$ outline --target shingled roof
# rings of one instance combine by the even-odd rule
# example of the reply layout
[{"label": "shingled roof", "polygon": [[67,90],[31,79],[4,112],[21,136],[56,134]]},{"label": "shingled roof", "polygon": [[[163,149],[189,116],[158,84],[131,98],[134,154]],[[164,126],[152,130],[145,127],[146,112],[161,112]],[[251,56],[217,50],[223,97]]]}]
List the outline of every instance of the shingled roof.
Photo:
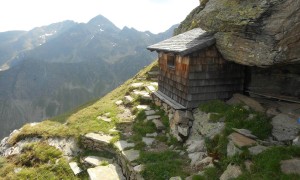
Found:
[{"label": "shingled roof", "polygon": [[205,31],[200,28],[196,28],[194,29],[178,35],[166,40],[160,42],[151,46],[147,47],[148,50],[161,52],[169,52],[181,55],[182,56],[189,54],[193,52],[210,46],[214,44],[216,40],[215,39],[212,34]]}]

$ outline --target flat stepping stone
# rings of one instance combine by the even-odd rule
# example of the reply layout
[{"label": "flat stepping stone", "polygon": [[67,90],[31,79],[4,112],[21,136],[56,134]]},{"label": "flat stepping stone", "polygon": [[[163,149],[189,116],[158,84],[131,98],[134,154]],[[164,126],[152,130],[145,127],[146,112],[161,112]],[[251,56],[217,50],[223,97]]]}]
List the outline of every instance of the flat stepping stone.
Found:
[{"label": "flat stepping stone", "polygon": [[150,85],[151,86],[147,86],[147,89],[152,92],[156,91],[155,87]]},{"label": "flat stepping stone", "polygon": [[284,160],[280,162],[281,167],[281,171],[286,174],[296,174],[300,175],[300,159],[294,158],[296,159]]},{"label": "flat stepping stone", "polygon": [[147,105],[138,105],[136,108],[139,110],[150,110],[150,107]]},{"label": "flat stepping stone", "polygon": [[125,180],[125,178],[120,167],[118,165],[114,164],[110,164],[107,166],[100,166],[93,168],[89,168],[87,171],[89,175],[90,179],[91,180]]},{"label": "flat stepping stone", "polygon": [[165,129],[165,127],[161,121],[157,119],[154,119],[153,122],[155,125],[158,131],[159,130],[160,131]]},{"label": "flat stepping stone", "polygon": [[108,159],[103,157],[93,156],[88,156],[84,158],[84,161],[89,164],[93,166],[99,166],[106,162],[111,163],[112,163],[112,159]]},{"label": "flat stepping stone", "polygon": [[110,118],[103,116],[98,116],[97,119],[100,120],[107,122],[111,122],[112,121],[111,118]]},{"label": "flat stepping stone", "polygon": [[144,112],[146,113],[145,114],[148,116],[156,114],[156,111],[154,110],[148,110]]},{"label": "flat stepping stone", "polygon": [[123,151],[125,149],[134,147],[136,145],[133,143],[128,143],[127,141],[121,140],[116,142],[115,141],[114,145],[118,150]]},{"label": "flat stepping stone", "polygon": [[256,144],[256,141],[245,136],[235,132],[231,134],[227,137],[230,139],[231,139],[234,144],[239,147],[239,148],[244,147],[252,146]]},{"label": "flat stepping stone", "polygon": [[77,162],[70,162],[69,165],[74,174],[76,175],[83,171],[80,167],[79,167]]},{"label": "flat stepping stone", "polygon": [[119,100],[114,103],[119,106],[119,105],[123,104],[123,101],[121,100]]},{"label": "flat stepping stone", "polygon": [[141,87],[145,84],[141,82],[139,83],[134,83],[130,85],[135,88]]},{"label": "flat stepping stone", "polygon": [[148,133],[147,132],[146,137],[156,137],[158,135],[157,132],[153,132],[155,133]]},{"label": "flat stepping stone", "polygon": [[258,138],[254,135],[253,135],[251,131],[246,129],[242,129],[232,128],[234,131],[240,134],[253,139],[257,139]]},{"label": "flat stepping stone", "polygon": [[158,82],[153,82],[149,83],[153,86],[157,86],[156,87],[158,86]]},{"label": "flat stepping stone", "polygon": [[151,146],[155,140],[154,138],[144,137],[143,136],[142,140],[147,146]]},{"label": "flat stepping stone", "polygon": [[140,154],[141,153],[137,150],[129,149],[131,150],[123,151],[122,152],[122,153],[126,159],[130,162],[131,162],[138,159]]},{"label": "flat stepping stone", "polygon": [[131,103],[132,103],[134,99],[130,96],[124,96],[123,102],[126,104]]},{"label": "flat stepping stone", "polygon": [[268,149],[267,147],[259,145],[256,146],[252,147],[251,147],[248,149],[251,155],[255,155],[259,154]]},{"label": "flat stepping stone", "polygon": [[148,121],[160,118],[160,116],[158,115],[150,115],[152,116],[147,116],[146,118]]},{"label": "flat stepping stone", "polygon": [[135,172],[139,173],[143,171],[145,167],[143,167],[145,166],[141,164],[139,165],[138,165],[133,168]]},{"label": "flat stepping stone", "polygon": [[96,133],[89,133],[85,135],[85,137],[92,140],[96,142],[98,142],[105,145],[108,145],[113,137],[109,135],[100,134]]},{"label": "flat stepping stone", "polygon": [[134,95],[139,96],[144,99],[151,99],[151,97],[149,93],[145,91],[140,91],[134,90],[133,93]]}]

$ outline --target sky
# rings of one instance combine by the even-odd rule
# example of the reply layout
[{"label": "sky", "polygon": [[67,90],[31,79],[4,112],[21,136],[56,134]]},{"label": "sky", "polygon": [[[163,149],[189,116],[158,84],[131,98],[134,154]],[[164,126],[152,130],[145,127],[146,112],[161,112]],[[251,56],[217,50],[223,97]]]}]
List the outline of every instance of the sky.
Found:
[{"label": "sky", "polygon": [[148,30],[154,33],[163,32],[173,25],[181,22],[195,7],[199,5],[199,0],[5,0],[0,3],[0,32],[15,30],[29,30],[37,27],[67,20],[72,20],[79,23],[83,22],[85,23],[94,17],[101,14],[107,18],[120,28],[126,26],[131,28],[132,27],[140,31],[144,31]]}]

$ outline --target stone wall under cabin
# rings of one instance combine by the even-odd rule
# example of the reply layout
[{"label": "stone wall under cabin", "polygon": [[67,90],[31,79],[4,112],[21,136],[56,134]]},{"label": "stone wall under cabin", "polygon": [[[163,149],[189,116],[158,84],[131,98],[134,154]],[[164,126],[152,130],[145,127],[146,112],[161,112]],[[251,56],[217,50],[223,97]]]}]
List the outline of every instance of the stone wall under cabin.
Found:
[{"label": "stone wall under cabin", "polygon": [[159,90],[177,102],[188,108],[188,109],[197,107],[200,103],[216,99],[229,99],[234,92],[243,92],[244,76],[244,66],[224,60],[220,53],[219,53],[214,45],[183,57],[176,55],[176,64],[174,69],[167,66],[167,54],[160,52],[159,55],[159,65],[160,69],[159,84]]},{"label": "stone wall under cabin", "polygon": [[246,72],[246,78],[245,89],[250,91],[269,95],[280,96],[291,96],[300,99],[300,64],[291,64],[289,65],[282,65],[272,66],[267,68],[253,67],[247,67]]}]

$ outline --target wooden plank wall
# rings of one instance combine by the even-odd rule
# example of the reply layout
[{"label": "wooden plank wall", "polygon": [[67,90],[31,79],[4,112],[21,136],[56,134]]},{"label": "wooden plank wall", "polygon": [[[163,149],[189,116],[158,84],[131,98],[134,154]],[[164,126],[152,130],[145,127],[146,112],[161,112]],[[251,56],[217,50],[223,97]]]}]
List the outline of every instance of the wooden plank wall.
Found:
[{"label": "wooden plank wall", "polygon": [[190,65],[188,89],[188,102],[187,107],[190,108],[197,107],[201,102],[205,102],[210,100],[219,99],[227,99],[231,98],[232,94],[234,93],[243,91],[244,77],[244,66],[231,62],[225,60],[217,50],[215,46],[213,46],[208,48],[190,55]]},{"label": "wooden plank wall", "polygon": [[183,57],[176,55],[176,61],[175,68],[168,67],[167,62],[167,54],[163,53],[159,53],[159,66],[160,70],[159,83],[159,90],[177,102],[188,108],[195,108],[202,102],[215,99],[227,99],[231,97],[233,93],[242,91],[244,82],[244,67],[228,61],[224,60],[220,54],[214,46],[213,46]]}]

